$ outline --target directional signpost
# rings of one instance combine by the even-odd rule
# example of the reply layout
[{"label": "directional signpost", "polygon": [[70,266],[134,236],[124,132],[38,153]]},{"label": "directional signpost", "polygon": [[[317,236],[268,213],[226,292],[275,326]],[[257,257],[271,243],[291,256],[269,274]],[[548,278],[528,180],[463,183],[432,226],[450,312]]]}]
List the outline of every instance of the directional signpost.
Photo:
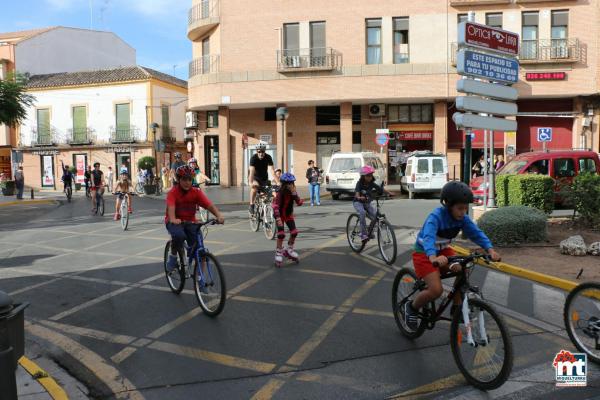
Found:
[{"label": "directional signpost", "polygon": [[[468,185],[470,178],[472,129],[483,129],[485,142],[489,143],[491,159],[494,151],[494,131],[517,131],[517,121],[501,117],[516,116],[518,92],[509,86],[519,81],[519,64],[516,58],[519,52],[519,35],[514,33],[479,24],[470,21],[459,24],[458,33],[457,73],[463,77],[457,83],[457,91],[468,95],[456,98],[456,107],[460,112],[456,112],[452,118],[458,129],[466,130],[465,143],[465,155],[463,179]],[[495,207],[494,194],[494,170],[491,166],[491,182],[487,182],[487,168],[485,179],[489,188],[489,202],[483,202],[487,206]],[[487,145],[484,153],[487,160]],[[488,130],[490,134],[488,142]]]}]

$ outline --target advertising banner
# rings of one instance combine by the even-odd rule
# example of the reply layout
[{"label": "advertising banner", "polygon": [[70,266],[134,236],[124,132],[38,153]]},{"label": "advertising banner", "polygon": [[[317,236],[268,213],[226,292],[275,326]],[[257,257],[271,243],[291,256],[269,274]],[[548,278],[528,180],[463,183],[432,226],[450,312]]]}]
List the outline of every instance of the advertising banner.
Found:
[{"label": "advertising banner", "polygon": [[54,187],[54,173],[53,160],[53,156],[42,156],[42,187]]},{"label": "advertising banner", "polygon": [[75,156],[76,178],[75,182],[78,183],[83,184],[84,182],[84,175],[86,167],[86,156],[82,154],[80,154]]}]

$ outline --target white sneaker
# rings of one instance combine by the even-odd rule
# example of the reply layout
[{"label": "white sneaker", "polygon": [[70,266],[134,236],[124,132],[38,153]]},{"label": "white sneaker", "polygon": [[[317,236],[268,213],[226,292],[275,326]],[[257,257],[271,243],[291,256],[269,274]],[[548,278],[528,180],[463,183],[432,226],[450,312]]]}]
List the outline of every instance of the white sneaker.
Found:
[{"label": "white sneaker", "polygon": [[291,247],[288,246],[285,250],[286,255],[290,258],[295,259],[297,259],[299,256],[297,252]]},{"label": "white sneaker", "polygon": [[283,253],[279,250],[277,250],[275,254],[275,263],[277,264],[281,264],[283,261]]}]

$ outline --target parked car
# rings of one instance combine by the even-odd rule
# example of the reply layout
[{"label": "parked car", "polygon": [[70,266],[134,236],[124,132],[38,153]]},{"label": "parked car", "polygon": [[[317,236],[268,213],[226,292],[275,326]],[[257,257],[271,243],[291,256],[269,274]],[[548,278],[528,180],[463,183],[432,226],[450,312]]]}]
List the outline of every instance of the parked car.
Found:
[{"label": "parked car", "polygon": [[415,195],[420,193],[439,194],[442,188],[448,181],[448,165],[446,156],[441,154],[434,154],[430,152],[415,152],[407,159],[405,173],[400,180],[401,191],[409,193],[409,199],[413,199]]},{"label": "parked car", "polygon": [[331,193],[333,199],[338,200],[341,194],[353,194],[357,183],[360,177],[360,169],[362,166],[369,165],[375,169],[374,175],[376,182],[380,183],[385,182],[386,172],[384,165],[375,152],[366,152],[346,153],[338,152],[333,154],[331,158],[325,174],[326,190]]},{"label": "parked car", "polygon": [[[555,189],[555,194],[559,192],[561,187],[565,184],[570,184],[577,175],[584,172],[588,172],[600,174],[600,158],[598,154],[592,151],[578,150],[566,150],[564,151],[541,151],[522,153],[518,155],[506,164],[498,171],[498,175],[511,174],[539,174],[551,176],[556,182]],[[476,203],[480,204],[483,202],[485,185],[482,177],[477,177],[471,181],[471,187],[474,193]],[[557,202],[560,202],[560,196],[555,196]]]}]

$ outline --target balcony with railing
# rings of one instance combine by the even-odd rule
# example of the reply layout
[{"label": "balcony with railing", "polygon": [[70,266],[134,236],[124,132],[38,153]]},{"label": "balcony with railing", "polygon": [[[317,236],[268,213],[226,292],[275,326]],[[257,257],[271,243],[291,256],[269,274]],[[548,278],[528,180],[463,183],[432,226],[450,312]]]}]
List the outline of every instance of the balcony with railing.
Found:
[{"label": "balcony with railing", "polygon": [[57,141],[54,129],[51,127],[40,127],[38,128],[33,128],[31,132],[31,146],[52,146],[56,145]]},{"label": "balcony with railing", "polygon": [[188,15],[188,26],[187,35],[189,39],[193,41],[198,39],[219,24],[220,14],[220,0],[202,0],[190,9]]},{"label": "balcony with railing", "polygon": [[280,72],[293,72],[310,71],[331,70],[335,69],[337,64],[336,53],[332,48],[325,48],[290,49],[277,50],[277,70]]},{"label": "balcony with railing", "polygon": [[[577,38],[571,38],[567,39],[549,39],[527,40],[521,40],[520,47],[519,60],[520,64],[547,64],[552,63],[556,64],[565,63],[576,63],[582,60],[582,46],[580,42]],[[451,43],[450,57],[451,64],[455,66],[458,48],[457,43]]]},{"label": "balcony with railing", "polygon": [[575,38],[570,38],[566,39],[550,39],[524,40],[521,42],[519,58],[521,64],[565,63],[575,63],[581,61],[581,46],[579,40]]},{"label": "balcony with railing", "polygon": [[93,140],[92,135],[94,131],[90,128],[73,128],[68,130],[68,134],[67,143],[71,145],[87,145],[92,144]]},{"label": "balcony with railing", "polygon": [[111,127],[111,131],[110,140],[111,143],[133,143],[141,140],[139,129],[133,126],[128,127],[116,127],[118,128]]},{"label": "balcony with railing", "polygon": [[189,64],[189,78],[198,75],[206,74],[215,73],[219,72],[220,66],[220,55],[208,55],[192,60]]},{"label": "balcony with railing", "polygon": [[166,143],[171,143],[176,142],[176,132],[175,127],[171,126],[162,126],[162,141]]}]

